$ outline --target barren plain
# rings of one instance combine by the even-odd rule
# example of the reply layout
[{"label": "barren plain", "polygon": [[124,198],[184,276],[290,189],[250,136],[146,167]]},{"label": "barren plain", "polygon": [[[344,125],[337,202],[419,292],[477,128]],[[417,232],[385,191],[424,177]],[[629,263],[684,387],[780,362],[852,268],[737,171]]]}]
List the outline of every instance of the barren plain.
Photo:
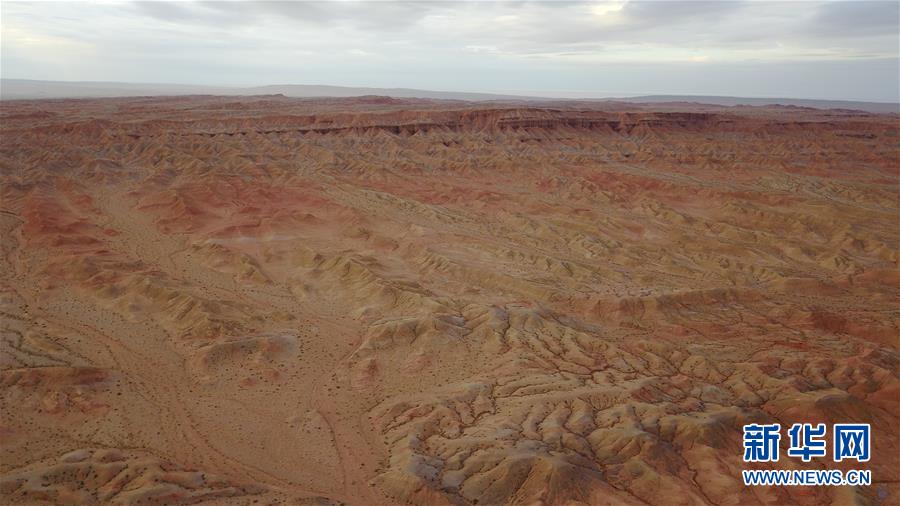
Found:
[{"label": "barren plain", "polygon": [[[187,97],[3,102],[0,106],[0,284],[2,307],[0,371],[0,503],[578,505],[900,504],[900,270],[900,127],[897,116],[781,107],[717,107],[686,104],[477,103],[365,98],[304,100],[274,96],[238,97]],[[743,487],[741,427],[752,422],[871,423],[873,460],[865,465],[789,459],[755,468],[867,468],[874,474],[872,487]]]}]

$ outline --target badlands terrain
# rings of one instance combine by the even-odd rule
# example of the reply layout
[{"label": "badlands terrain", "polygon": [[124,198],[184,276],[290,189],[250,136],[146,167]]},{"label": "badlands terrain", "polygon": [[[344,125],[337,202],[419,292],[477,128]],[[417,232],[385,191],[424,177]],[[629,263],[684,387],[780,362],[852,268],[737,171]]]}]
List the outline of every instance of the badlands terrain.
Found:
[{"label": "badlands terrain", "polygon": [[[390,505],[605,505],[900,504],[900,271],[900,136],[897,116],[791,107],[722,107],[691,104],[482,103],[374,98],[194,97],[5,101],[0,106],[0,295],[2,302],[0,365],[0,503]],[[872,424],[872,460],[865,464],[786,458],[786,430],[779,464],[743,464],[741,426],[752,423],[863,422]],[[872,469],[871,487],[743,487],[741,468]]]}]

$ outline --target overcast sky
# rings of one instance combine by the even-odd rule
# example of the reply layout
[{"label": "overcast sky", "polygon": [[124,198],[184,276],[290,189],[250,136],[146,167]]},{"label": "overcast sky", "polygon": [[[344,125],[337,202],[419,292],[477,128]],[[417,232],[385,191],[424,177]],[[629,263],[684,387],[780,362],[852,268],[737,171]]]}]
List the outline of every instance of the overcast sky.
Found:
[{"label": "overcast sky", "polygon": [[900,3],[896,1],[784,1],[772,2],[725,0],[706,2],[658,1],[544,2],[524,1],[409,2],[340,0],[324,2],[2,2],[2,57],[0,71],[5,78],[177,83],[219,85],[310,84],[420,88],[445,91],[480,91],[566,96],[601,96],[655,93],[897,101],[900,93]]}]

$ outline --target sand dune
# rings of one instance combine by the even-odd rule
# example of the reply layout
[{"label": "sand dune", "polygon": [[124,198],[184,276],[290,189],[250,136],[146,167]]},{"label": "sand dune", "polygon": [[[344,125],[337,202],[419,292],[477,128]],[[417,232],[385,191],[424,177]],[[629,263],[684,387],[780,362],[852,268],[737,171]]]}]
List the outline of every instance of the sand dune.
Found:
[{"label": "sand dune", "polygon": [[[900,497],[899,275],[900,158],[896,117],[840,110],[584,103],[490,105],[376,97],[314,100],[263,96],[24,101],[0,103],[2,306],[0,492],[5,503],[310,504],[888,504]],[[741,484],[741,425],[754,422],[865,422],[873,425],[873,487],[747,488]],[[794,460],[779,466],[850,468],[853,464]]]}]

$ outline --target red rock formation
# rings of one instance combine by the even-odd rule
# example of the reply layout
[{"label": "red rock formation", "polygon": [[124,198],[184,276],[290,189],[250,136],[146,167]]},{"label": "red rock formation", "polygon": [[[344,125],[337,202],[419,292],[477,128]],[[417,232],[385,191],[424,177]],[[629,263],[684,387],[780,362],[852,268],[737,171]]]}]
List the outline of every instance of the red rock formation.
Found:
[{"label": "red rock formation", "polygon": [[[384,98],[301,100],[276,97],[197,97],[3,102],[0,106],[0,222],[3,314],[0,362],[0,490],[5,502],[232,503],[291,501],[302,504],[758,504],[889,503],[898,497],[898,380],[900,159],[896,118],[840,110],[572,103],[486,105]],[[741,427],[748,422],[870,422],[873,432],[873,487],[751,489],[741,485]],[[808,463],[784,459],[787,468],[848,468],[825,459]]]}]

